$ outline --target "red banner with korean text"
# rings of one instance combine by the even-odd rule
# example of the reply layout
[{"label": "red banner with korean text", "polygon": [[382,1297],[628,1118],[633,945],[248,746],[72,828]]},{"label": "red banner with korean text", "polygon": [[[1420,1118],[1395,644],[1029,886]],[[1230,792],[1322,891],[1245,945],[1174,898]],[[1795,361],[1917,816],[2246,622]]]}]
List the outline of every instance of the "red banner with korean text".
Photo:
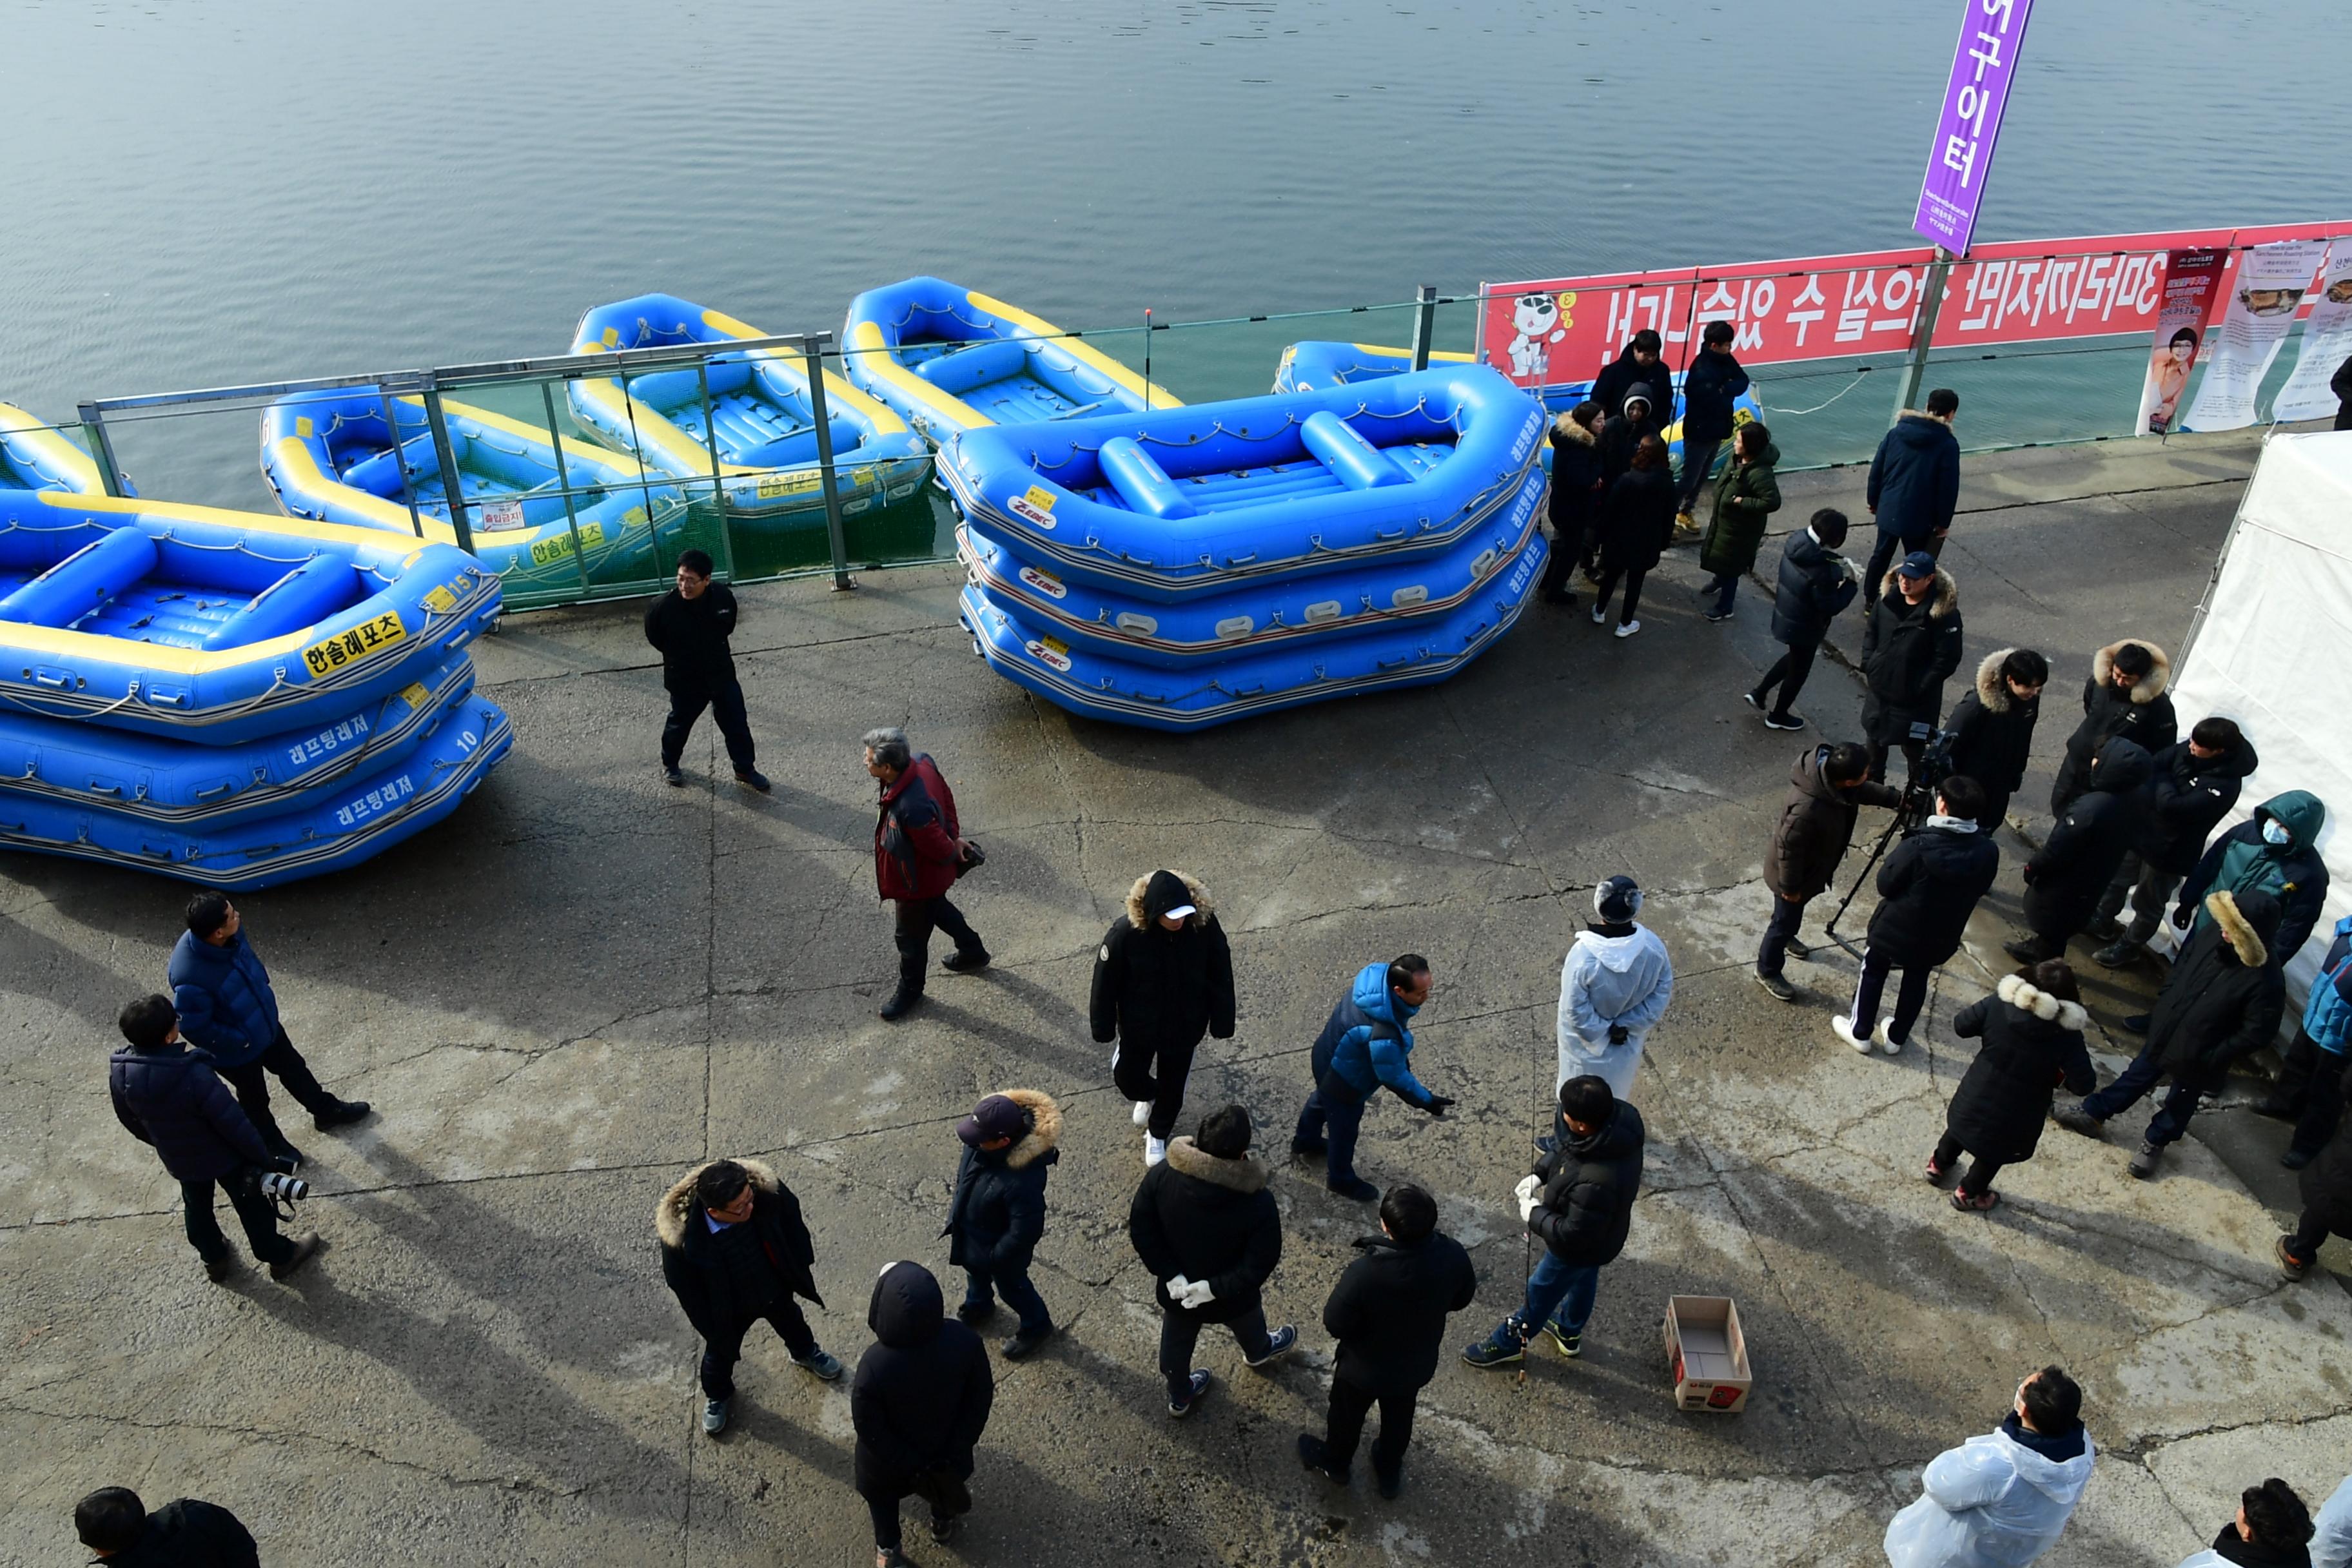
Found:
[{"label": "red banner with korean text", "polygon": [[[1685,366],[1703,325],[1720,319],[1734,323],[1734,352],[1749,366],[1911,351],[1934,252],[1924,247],[1772,261],[1482,285],[1479,355],[1523,385],[1560,386],[1591,380],[1640,329],[1659,331],[1669,365]],[[2166,261],[2174,250],[2205,247],[2228,253],[2232,276],[2242,250],[2253,244],[2345,232],[2336,222],[1982,244],[1950,268],[1934,336],[1936,347],[1953,348],[2152,332],[2161,304]]]}]

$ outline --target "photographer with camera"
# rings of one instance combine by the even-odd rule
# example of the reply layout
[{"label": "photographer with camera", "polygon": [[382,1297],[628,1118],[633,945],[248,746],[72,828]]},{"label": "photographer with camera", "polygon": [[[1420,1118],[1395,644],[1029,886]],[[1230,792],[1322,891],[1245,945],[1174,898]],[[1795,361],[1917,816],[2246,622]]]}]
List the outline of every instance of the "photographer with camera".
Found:
[{"label": "photographer with camera", "polygon": [[1921,758],[1941,711],[1943,684],[1958,667],[1964,642],[1955,582],[1926,550],[1914,550],[1881,581],[1866,623],[1862,666],[1867,690],[1862,719],[1871,754],[1870,779],[1884,781],[1888,750],[1899,745],[1906,759],[1909,784],[1919,784]]},{"label": "photographer with camera", "polygon": [[[315,1255],[321,1244],[316,1232],[291,1240],[278,1234],[271,1194],[264,1192],[264,1173],[275,1175],[277,1162],[254,1124],[216,1074],[211,1057],[183,1043],[171,999],[152,994],[125,1005],[117,1022],[129,1045],[110,1060],[110,1091],[116,1116],[131,1135],[153,1147],[167,1170],[181,1185],[186,1234],[213,1281],[225,1282],[236,1269],[235,1257],[214,1215],[215,1188],[225,1187],[257,1259],[268,1265],[272,1278],[284,1280]],[[289,1195],[299,1196],[308,1189],[292,1183]]]},{"label": "photographer with camera", "polygon": [[2136,742],[2118,735],[2107,740],[2090,763],[2084,790],[2061,812],[2044,844],[2021,868],[2026,888],[2022,911],[2032,935],[2004,944],[2010,956],[2028,965],[2064,956],[2068,942],[2090,923],[2098,903],[2137,837],[2143,809],[2139,792],[2153,772],[2150,755]]},{"label": "photographer with camera", "polygon": [[2044,656],[2032,649],[2004,648],[1990,655],[1979,664],[1971,689],[1956,704],[1947,722],[1948,771],[1968,775],[1983,788],[1986,798],[1979,826],[1990,836],[2005,821],[2007,805],[2021,784],[2029,762],[2041,697],[2050,674]]},{"label": "photographer with camera", "polygon": [[[1857,990],[1850,1012],[1832,1018],[1832,1030],[1839,1040],[1866,1056],[1874,1044],[1887,1055],[1898,1055],[1926,1002],[1931,973],[1958,951],[1969,914],[1998,876],[2000,851],[1979,826],[1984,792],[1973,779],[1955,773],[1935,787],[1934,814],[1906,834],[1880,867],[1875,884],[1881,901],[1871,916]],[[1904,972],[1894,1011],[1871,1027],[1891,970]]]},{"label": "photographer with camera", "polygon": [[1759,984],[1780,1002],[1795,1002],[1803,994],[1784,977],[1784,955],[1811,956],[1811,949],[1796,940],[1807,902],[1828,889],[1847,849],[1862,805],[1897,809],[1904,802],[1900,791],[1867,780],[1868,752],[1858,743],[1808,747],[1791,772],[1791,791],[1767,850],[1763,876],[1775,905],[1759,948],[1755,973]]}]

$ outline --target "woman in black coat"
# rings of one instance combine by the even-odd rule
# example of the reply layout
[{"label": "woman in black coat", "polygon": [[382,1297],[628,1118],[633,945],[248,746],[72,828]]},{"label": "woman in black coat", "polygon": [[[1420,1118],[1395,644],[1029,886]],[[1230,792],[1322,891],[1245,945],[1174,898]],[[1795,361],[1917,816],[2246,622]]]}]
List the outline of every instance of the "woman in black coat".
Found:
[{"label": "woman in black coat", "polygon": [[[2352,1237],[2352,1116],[2341,1120],[2331,1141],[2300,1173],[2300,1193],[2303,1205],[2295,1230],[2279,1237],[2274,1251],[2286,1278],[2299,1280],[2315,1261],[2318,1250],[2330,1233]],[[2347,1071],[2346,1088],[2352,1090],[2352,1071]]]},{"label": "woman in black coat", "polygon": [[868,1506],[875,1530],[877,1568],[903,1568],[898,1500],[909,1494],[922,1496],[932,1507],[931,1532],[935,1540],[948,1540],[957,1518],[971,1507],[965,1483],[974,1469],[974,1450],[992,1408],[993,1377],[983,1344],[971,1327],[946,1319],[938,1279],[920,1265],[901,1260],[883,1271],[874,1287],[867,1320],[878,1341],[861,1357],[851,1386],[851,1411],[856,1438],[853,1481]]},{"label": "woman in black coat", "polygon": [[1950,739],[1950,771],[1974,779],[1985,789],[1985,805],[1978,819],[1983,832],[1995,833],[2005,819],[2007,805],[2021,784],[2029,761],[2042,692],[2050,674],[2046,658],[2032,649],[2003,648],[1988,656],[1978,665],[1972,689],[1956,704],[1945,727]]},{"label": "woman in black coat", "polygon": [[1569,586],[1570,570],[1578,565],[1590,569],[1593,559],[1592,523],[1601,494],[1601,458],[1592,427],[1601,410],[1599,404],[1587,399],[1556,419],[1549,439],[1552,450],[1549,512],[1554,540],[1538,592],[1546,602],[1572,606],[1576,597]]},{"label": "woman in black coat", "polygon": [[2096,1086],[2082,1029],[2087,1020],[2071,965],[2053,959],[2000,979],[1993,997],[1980,999],[1957,1015],[1952,1028],[1959,1037],[1981,1037],[1983,1042],[1949,1103],[1946,1133],[1927,1160],[1927,1177],[1939,1186],[1965,1152],[1976,1156],[1951,1198],[1952,1206],[1966,1213],[1990,1210],[2000,1199],[1990,1184],[2001,1167],[2031,1158],[2060,1082],[2078,1096]]},{"label": "woman in black coat", "polygon": [[1615,480],[1601,508],[1598,527],[1601,571],[1592,616],[1594,624],[1606,624],[1608,604],[1621,578],[1624,581],[1626,592],[1615,636],[1629,637],[1641,630],[1636,613],[1644,574],[1656,566],[1673,527],[1676,500],[1664,443],[1654,436],[1645,436],[1634,450],[1630,469]]}]

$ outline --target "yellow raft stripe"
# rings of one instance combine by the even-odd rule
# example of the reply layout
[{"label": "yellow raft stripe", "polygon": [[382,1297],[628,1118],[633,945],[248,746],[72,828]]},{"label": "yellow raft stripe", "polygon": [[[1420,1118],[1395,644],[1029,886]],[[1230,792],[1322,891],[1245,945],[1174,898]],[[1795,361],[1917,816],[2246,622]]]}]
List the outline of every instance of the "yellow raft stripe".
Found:
[{"label": "yellow raft stripe", "polygon": [[[14,622],[0,622],[0,647],[8,650],[145,666],[162,672],[192,676],[268,659],[280,653],[298,653],[310,643],[316,624],[269,640],[218,650],[203,650],[160,644],[133,643],[119,637]],[[390,542],[381,530],[186,504],[43,492],[22,492],[29,500],[66,513],[111,513],[131,514],[207,523],[295,541],[340,543],[386,552]]]},{"label": "yellow raft stripe", "polygon": [[[696,440],[652,406],[625,393],[617,378],[584,379],[574,384],[582,396],[604,411],[604,416],[614,423],[614,439],[626,439],[621,432],[633,431],[638,441],[652,446],[698,474],[709,474],[711,456],[705,444]],[[721,462],[719,471],[723,477],[743,476],[765,471]]]},{"label": "yellow raft stripe", "polygon": [[[840,374],[825,369],[824,383],[829,407],[847,408],[869,422],[876,437],[907,433],[911,428],[894,410],[863,392]],[[708,472],[709,449],[644,402],[630,397],[637,411],[636,428],[641,435],[650,430],[655,443],[681,460],[691,456],[704,472]],[[738,339],[755,339],[771,335],[723,312],[706,309],[701,319],[707,326]],[[626,420],[616,399],[623,395],[617,377],[578,384],[614,417]],[[788,369],[800,368],[784,350],[761,350],[752,353]],[[782,470],[722,464],[721,474],[748,476]],[[593,341],[573,343],[575,353],[609,353],[608,345]]]},{"label": "yellow raft stripe", "polygon": [[[1383,356],[1410,356],[1412,349],[1385,345],[1374,345],[1353,342],[1349,346],[1363,353]],[[1432,363],[1467,363],[1474,362],[1475,356],[1468,352],[1432,351],[1429,356]]]},{"label": "yellow raft stripe", "polygon": [[[1137,372],[1079,339],[1066,335],[1062,329],[1016,307],[974,290],[967,290],[967,299],[973,307],[999,317],[1038,336],[1053,342],[1139,399],[1146,395],[1146,384]],[[1149,389],[1153,408],[1182,406],[1182,403],[1156,385]]]},{"label": "yellow raft stripe", "polygon": [[994,423],[960,398],[943,392],[906,368],[888,349],[878,323],[869,320],[857,322],[848,349],[860,354],[859,363],[866,374],[893,385],[933,415],[961,429],[985,427]]},{"label": "yellow raft stripe", "polygon": [[85,490],[94,493],[103,489],[95,459],[55,427],[21,408],[0,402],[0,432],[37,449],[49,467],[71,478]]},{"label": "yellow raft stripe", "polygon": [[[581,440],[565,440],[562,453],[566,465],[582,464],[602,471],[598,482],[631,487],[647,483],[665,486],[667,478],[646,469],[641,462]],[[472,420],[490,429],[544,446],[553,445],[549,433],[544,427],[515,419],[478,406],[445,399],[443,403],[445,416]],[[422,409],[421,397],[403,396],[396,401]]]},{"label": "yellow raft stripe", "polygon": [[310,445],[298,437],[280,437],[272,448],[278,470],[293,493],[289,499],[315,506],[332,505],[373,518],[386,530],[415,536],[415,522],[421,522],[425,540],[456,545],[455,527],[421,508],[414,523],[404,504],[390,501],[355,486],[347,485],[320,468]]}]

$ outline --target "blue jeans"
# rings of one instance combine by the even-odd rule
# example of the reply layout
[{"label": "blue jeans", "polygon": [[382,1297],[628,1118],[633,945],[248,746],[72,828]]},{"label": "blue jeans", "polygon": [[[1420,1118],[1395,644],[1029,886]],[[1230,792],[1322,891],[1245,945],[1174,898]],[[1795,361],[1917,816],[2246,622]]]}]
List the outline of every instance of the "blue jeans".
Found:
[{"label": "blue jeans", "polygon": [[1773,895],[1773,910],[1760,944],[1756,966],[1758,974],[1771,977],[1781,977],[1784,972],[1787,943],[1798,935],[1808,900],[1787,899]]},{"label": "blue jeans", "polygon": [[1017,1314],[1020,1334],[1034,1337],[1050,1332],[1052,1326],[1049,1310],[1029,1278],[1029,1259],[1024,1258],[1018,1264],[1000,1265],[984,1269],[967,1267],[966,1304],[976,1307],[990,1305],[997,1295]]},{"label": "blue jeans", "polygon": [[1336,1184],[1356,1179],[1352,1163],[1366,1101],[1324,1094],[1319,1087],[1329,1068],[1329,1051],[1319,1047],[1310,1055],[1311,1069],[1318,1088],[1307,1097],[1294,1133],[1294,1143],[1308,1143],[1328,1134],[1327,1183]]},{"label": "blue jeans", "polygon": [[[2153,1089],[2162,1073],[2153,1046],[2144,1047],[2115,1082],[2083,1100],[2083,1111],[2104,1121],[2137,1102]],[[2145,1141],[2159,1147],[2166,1146],[2182,1137],[2195,1111],[2201,1090],[2193,1074],[2177,1076],[2147,1127]]]},{"label": "blue jeans", "polygon": [[1702,489],[1715,465],[1715,460],[1724,444],[1722,440],[1696,441],[1685,437],[1683,442],[1684,458],[1681,474],[1677,482],[1677,511],[1685,514],[1691,513]]},{"label": "blue jeans", "polygon": [[1580,1334],[1593,1311],[1600,1269],[1598,1265],[1567,1265],[1547,1249],[1528,1280],[1526,1300],[1518,1320],[1530,1337],[1549,1320],[1557,1320],[1566,1333]]},{"label": "blue jeans", "polygon": [[1720,616],[1731,614],[1739,579],[1738,574],[1725,573],[1713,576],[1703,588],[1701,593],[1714,595],[1712,601],[1706,605],[1705,613]]}]

